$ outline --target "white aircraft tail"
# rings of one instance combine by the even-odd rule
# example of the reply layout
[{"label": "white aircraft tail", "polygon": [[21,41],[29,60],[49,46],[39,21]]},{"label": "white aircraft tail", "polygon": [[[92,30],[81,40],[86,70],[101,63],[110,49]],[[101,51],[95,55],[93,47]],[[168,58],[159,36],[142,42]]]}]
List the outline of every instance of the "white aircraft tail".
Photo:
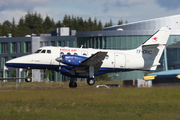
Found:
[{"label": "white aircraft tail", "polygon": [[145,42],[139,47],[141,47],[142,55],[143,59],[144,57],[144,65],[145,69],[143,70],[149,70],[153,71],[156,70],[158,64],[159,65],[160,65],[159,61],[165,47],[169,37],[171,30],[172,29],[167,27],[163,27],[153,35]]}]

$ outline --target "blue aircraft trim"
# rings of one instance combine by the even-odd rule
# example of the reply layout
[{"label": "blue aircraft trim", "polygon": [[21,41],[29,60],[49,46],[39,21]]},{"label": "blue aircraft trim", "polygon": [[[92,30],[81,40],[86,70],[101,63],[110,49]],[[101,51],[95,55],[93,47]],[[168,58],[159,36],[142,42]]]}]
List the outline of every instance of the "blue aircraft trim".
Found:
[{"label": "blue aircraft trim", "polygon": [[[5,65],[9,67],[22,68],[23,68],[27,69],[29,67],[31,69],[43,69],[54,70],[58,72],[59,72],[59,65],[52,65],[48,64],[50,65],[44,64],[32,64],[16,63],[6,63]],[[101,75],[106,73],[115,72],[120,72],[133,71],[134,69],[114,68],[108,68],[102,67],[98,70],[100,71],[94,75],[96,76]],[[77,75],[78,77],[79,73],[75,73],[75,75],[72,75],[69,73],[71,68],[72,68],[72,66],[64,65],[60,67],[62,68],[61,69],[60,72],[64,75],[66,75],[70,77],[75,77]],[[83,76],[86,77],[88,76]]]},{"label": "blue aircraft trim", "polygon": [[43,69],[56,70],[56,72],[59,68],[59,66],[57,65],[52,65],[48,64],[50,65],[44,64],[30,64],[16,63],[5,63],[6,66],[10,67],[19,68],[23,68],[28,69],[26,68],[30,67],[30,69]]}]

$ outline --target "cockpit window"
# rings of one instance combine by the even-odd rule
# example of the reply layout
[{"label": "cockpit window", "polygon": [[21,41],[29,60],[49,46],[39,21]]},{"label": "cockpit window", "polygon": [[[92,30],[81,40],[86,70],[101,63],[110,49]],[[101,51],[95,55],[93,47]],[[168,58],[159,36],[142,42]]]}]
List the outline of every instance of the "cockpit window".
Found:
[{"label": "cockpit window", "polygon": [[39,49],[34,53],[40,53],[41,49]]},{"label": "cockpit window", "polygon": [[47,50],[42,50],[41,53],[45,53],[46,51]]},{"label": "cockpit window", "polygon": [[47,53],[51,53],[51,50],[47,50]]}]

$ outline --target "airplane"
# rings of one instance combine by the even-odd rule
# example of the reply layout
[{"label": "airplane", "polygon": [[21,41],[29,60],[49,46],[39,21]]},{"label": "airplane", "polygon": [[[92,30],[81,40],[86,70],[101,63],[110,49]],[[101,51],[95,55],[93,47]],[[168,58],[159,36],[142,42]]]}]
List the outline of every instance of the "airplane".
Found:
[{"label": "airplane", "polygon": [[[66,76],[70,76],[69,88],[73,88],[77,87],[77,84],[73,78],[87,78],[87,85],[95,85],[95,76],[96,76],[108,73],[117,72],[122,72],[136,70],[151,71],[155,71],[158,65],[160,65],[159,60],[162,54],[165,47],[170,34],[171,28],[167,27],[163,27],[153,35],[145,42],[135,49],[129,50],[111,50],[103,49],[81,48],[59,47],[47,46],[39,48],[35,53],[17,58],[8,61],[4,64],[8,67],[23,68],[27,70],[27,77],[29,69],[43,69],[54,70]],[[25,80],[26,82],[30,82],[31,80],[28,76]]]},{"label": "airplane", "polygon": [[166,79],[172,78],[170,79],[172,82],[172,79],[178,79],[176,80],[180,79],[180,69],[177,69],[173,70],[161,71],[159,72],[151,73],[146,76],[145,75],[143,79],[146,80],[152,80],[163,79],[161,80]]}]

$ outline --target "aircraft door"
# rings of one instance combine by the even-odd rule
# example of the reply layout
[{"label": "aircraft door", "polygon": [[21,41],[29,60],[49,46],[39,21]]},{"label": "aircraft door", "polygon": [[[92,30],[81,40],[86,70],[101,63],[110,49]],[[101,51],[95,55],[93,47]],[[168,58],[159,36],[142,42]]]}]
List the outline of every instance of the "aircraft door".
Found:
[{"label": "aircraft door", "polygon": [[115,61],[114,68],[125,68],[125,64],[126,66],[125,61],[125,55],[120,53],[115,53]]}]

